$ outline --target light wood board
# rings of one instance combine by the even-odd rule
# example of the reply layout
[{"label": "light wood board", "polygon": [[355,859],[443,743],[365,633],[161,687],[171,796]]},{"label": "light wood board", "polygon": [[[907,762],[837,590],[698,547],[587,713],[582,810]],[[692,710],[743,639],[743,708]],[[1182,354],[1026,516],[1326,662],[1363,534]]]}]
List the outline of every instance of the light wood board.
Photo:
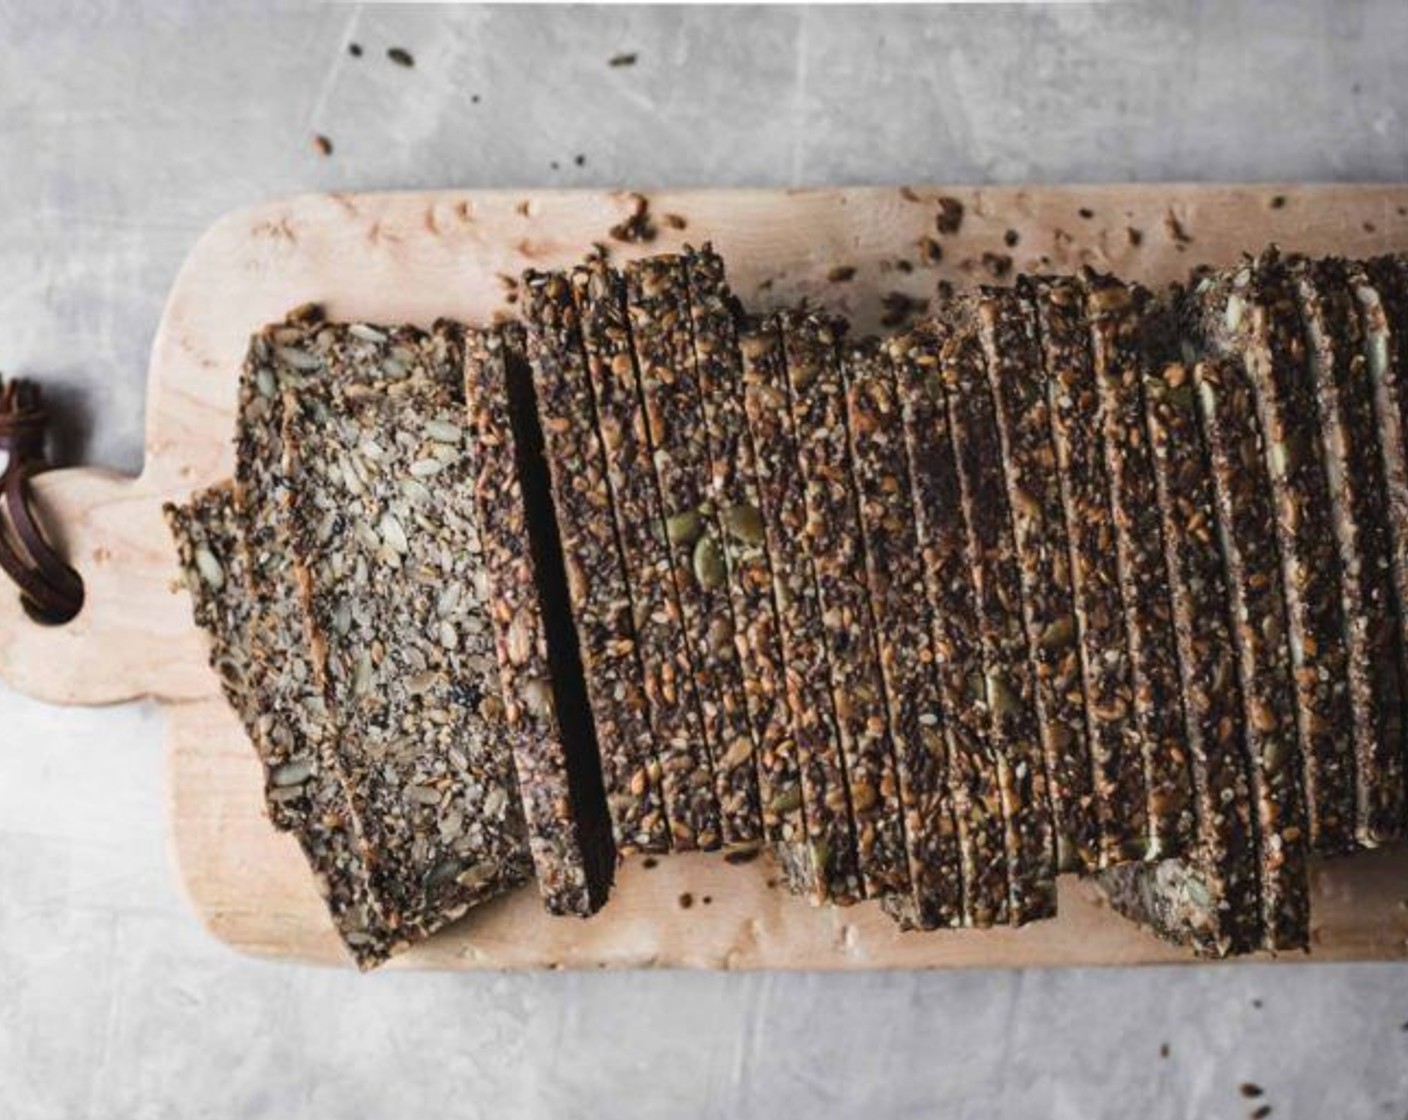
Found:
[{"label": "light wood board", "polygon": [[[248,745],[222,702],[175,576],[173,551],[159,513],[160,503],[230,475],[237,373],[249,333],[303,301],[322,301],[333,318],[428,324],[441,315],[479,322],[508,309],[509,280],[528,266],[568,265],[602,240],[620,257],[712,239],[726,257],[737,292],[758,309],[807,297],[851,316],[860,330],[876,328],[888,292],[927,298],[941,279],[958,285],[986,280],[1007,256],[1015,270],[1071,270],[1086,262],[1157,287],[1185,277],[1193,264],[1226,264],[1273,241],[1289,250],[1360,255],[1408,248],[1408,186],[1146,186],[991,188],[890,187],[807,191],[653,192],[649,197],[660,235],[651,245],[621,246],[606,233],[634,207],[630,194],[598,192],[458,192],[308,196],[264,205],[223,218],[196,246],[177,280],[155,341],[149,379],[146,466],[136,480],[84,469],[52,472],[39,480],[40,501],[89,588],[87,606],[73,625],[49,630],[29,623],[10,594],[0,593],[0,677],[27,693],[56,702],[96,704],[149,696],[168,702],[173,848],[193,904],[213,933],[242,950],[332,962],[343,960],[292,840],[275,834],[262,817],[258,771]],[[1188,959],[1102,908],[1089,884],[1062,881],[1060,919],[1018,931],[902,935],[871,905],[844,911],[814,910],[770,886],[767,861],[733,867],[717,857],[692,855],[624,867],[610,907],[589,922],[545,917],[530,890],[485,909],[399,962],[422,967],[611,967],[630,966],[855,968],[1134,963]],[[1316,873],[1314,960],[1408,958],[1408,853],[1398,849],[1325,866]],[[958,235],[941,237],[943,261],[927,268],[918,243],[933,235],[937,198],[961,199],[966,215]],[[842,265],[856,270],[848,281],[832,277]]]}]

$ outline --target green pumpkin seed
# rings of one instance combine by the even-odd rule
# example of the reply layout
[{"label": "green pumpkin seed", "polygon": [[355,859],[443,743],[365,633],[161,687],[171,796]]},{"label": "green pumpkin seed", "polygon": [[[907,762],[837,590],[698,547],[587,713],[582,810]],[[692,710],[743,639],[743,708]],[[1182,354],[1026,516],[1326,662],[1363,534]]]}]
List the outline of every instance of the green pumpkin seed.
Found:
[{"label": "green pumpkin seed", "polygon": [[716,590],[724,586],[727,579],[727,572],[722,551],[716,541],[711,536],[704,536],[699,539],[694,548],[692,560],[694,573],[701,587],[707,590]]},{"label": "green pumpkin seed", "polygon": [[690,545],[699,540],[704,529],[703,519],[697,510],[689,510],[670,516],[666,521],[666,537],[671,545]]},{"label": "green pumpkin seed", "polygon": [[758,510],[749,504],[737,504],[728,507],[723,511],[722,520],[725,530],[736,539],[748,544],[757,545],[763,542],[765,535],[763,520]]}]

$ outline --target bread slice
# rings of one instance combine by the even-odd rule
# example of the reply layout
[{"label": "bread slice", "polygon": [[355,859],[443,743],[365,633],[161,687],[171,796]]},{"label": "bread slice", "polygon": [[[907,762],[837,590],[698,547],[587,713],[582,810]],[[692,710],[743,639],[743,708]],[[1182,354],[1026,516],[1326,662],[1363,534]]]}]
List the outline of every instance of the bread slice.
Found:
[{"label": "bread slice", "polygon": [[574,631],[550,654],[548,618],[560,611],[559,625],[571,626],[570,612],[564,612],[565,576],[553,542],[545,539],[554,529],[550,508],[530,507],[524,492],[532,486],[535,454],[531,389],[521,328],[515,324],[488,330],[466,330],[463,335],[466,409],[475,462],[472,486],[478,516],[486,582],[486,603],[493,626],[505,718],[537,882],[547,910],[555,914],[588,916],[605,904],[615,860],[597,762],[597,749],[590,712],[572,685],[580,679]]},{"label": "bread slice", "polygon": [[1309,938],[1306,813],[1300,748],[1295,721],[1295,692],[1270,479],[1257,416],[1255,393],[1245,366],[1235,358],[1198,361],[1193,371],[1201,423],[1210,456],[1217,521],[1229,591],[1239,679],[1243,697],[1249,777],[1256,821],[1263,947],[1273,949],[1305,948]]},{"label": "bread slice", "polygon": [[335,735],[335,758],[370,863],[371,893],[392,928],[431,929],[528,880],[533,872],[505,728],[484,585],[484,563],[472,493],[473,457],[466,439],[460,353],[449,331],[423,337],[418,345],[390,346],[387,332],[361,327],[320,332],[304,352],[322,359],[333,372],[284,395],[283,447],[290,495],[289,538],[310,627],[310,650]]},{"label": "bread slice", "polygon": [[852,818],[841,734],[830,687],[831,671],[814,564],[798,545],[808,525],[804,485],[799,465],[796,433],[788,404],[788,375],[780,321],[774,317],[746,322],[739,331],[743,404],[756,457],[759,504],[770,561],[778,620],[778,636],[785,669],[784,685],[801,783],[801,807],[806,829],[806,845],[784,845],[777,850],[794,890],[837,905],[849,905],[865,897]]},{"label": "bread slice", "polygon": [[523,285],[527,352],[537,401],[572,614],[575,618],[587,691],[597,736],[616,849],[622,855],[670,851],[670,830],[662,799],[660,761],[635,626],[635,603],[614,521],[615,503],[597,430],[578,314],[566,278],[558,274],[528,274]]},{"label": "bread slice", "polygon": [[905,928],[945,928],[963,925],[963,880],[956,823],[949,798],[946,749],[928,599],[925,594],[923,566],[915,526],[899,396],[889,356],[876,339],[844,345],[841,366],[846,384],[847,421],[871,608],[888,708],[911,888],[902,905],[892,906]]},{"label": "bread slice", "polygon": [[1200,956],[1221,957],[1253,951],[1262,944],[1257,847],[1246,746],[1246,726],[1213,489],[1212,466],[1200,426],[1192,374],[1183,364],[1172,361],[1145,377],[1144,391],[1151,456],[1155,472],[1193,777],[1198,831],[1195,844],[1185,857],[1156,864],[1129,864],[1100,873],[1100,882],[1114,906],[1170,940],[1191,946]]},{"label": "bread slice", "polygon": [[723,528],[710,494],[711,463],[708,432],[697,371],[684,262],[677,256],[662,256],[631,262],[625,269],[627,303],[641,413],[662,510],[659,520],[669,552],[682,615],[686,651],[691,663],[703,717],[705,757],[712,770],[722,841],[728,847],[755,846],[763,835],[752,735],[734,636]]},{"label": "bread slice", "polygon": [[[795,736],[786,701],[786,667],[779,636],[779,621],[757,473],[757,454],[747,422],[738,334],[739,309],[727,282],[723,260],[707,245],[698,251],[687,249],[684,256],[697,376],[709,446],[710,466],[707,499],[717,513],[727,571],[733,642],[738,654],[752,744],[764,838],[778,851],[805,847],[807,833]],[[813,897],[825,897],[825,879],[813,878],[800,885],[803,892]],[[784,855],[787,866],[797,861]]]},{"label": "bread slice", "polygon": [[1009,922],[1014,925],[1054,916],[1056,865],[1055,838],[1035,703],[1035,683],[1023,627],[1019,570],[1003,471],[995,405],[987,382],[976,316],[970,302],[961,299],[943,312],[951,333],[942,348],[942,376],[959,475],[983,657],[985,690],[1006,828],[1010,909]]},{"label": "bread slice", "polygon": [[1029,282],[1036,304],[1060,486],[1071,555],[1071,577],[1099,826],[1098,866],[1106,867],[1144,858],[1148,845],[1148,784],[1135,723],[1133,676],[1116,551],[1116,535],[1100,420],[1100,398],[1081,286],[1074,278],[1043,277]]},{"label": "bread slice", "polygon": [[831,323],[813,313],[798,311],[781,315],[789,403],[806,508],[805,532],[791,546],[805,552],[815,573],[821,622],[831,670],[830,683],[842,748],[861,873],[868,896],[908,895],[910,886],[903,817],[900,807],[894,747],[889,731],[887,702],[870,604],[857,499],[851,471],[844,385],[838,355],[839,336]]},{"label": "bread slice", "polygon": [[1190,843],[1194,829],[1192,776],[1185,741],[1184,721],[1155,479],[1147,442],[1143,389],[1146,344],[1142,336],[1150,301],[1147,290],[1088,272],[1084,279],[1086,313],[1091,326],[1094,379],[1098,388],[1102,444],[1109,483],[1116,555],[1129,649],[1135,718],[1148,793],[1149,860],[1180,855]]},{"label": "bread slice", "polygon": [[1189,320],[1196,345],[1241,362],[1254,391],[1274,512],[1292,662],[1310,845],[1314,851],[1341,852],[1354,843],[1355,792],[1352,707],[1349,694],[1341,567],[1332,524],[1329,487],[1318,429],[1317,408],[1293,279],[1279,256],[1273,250],[1239,268],[1209,275],[1199,283]]},{"label": "bread slice", "polygon": [[1340,843],[1374,846],[1394,834],[1393,821],[1402,821],[1404,801],[1403,651],[1395,623],[1390,512],[1374,402],[1374,390],[1361,322],[1346,266],[1340,260],[1289,261],[1299,298],[1309,370],[1318,411],[1320,444],[1324,459],[1335,542],[1339,555],[1354,752],[1354,834]]},{"label": "bread slice", "polygon": [[[237,511],[233,485],[222,485],[195,494],[188,504],[163,507],[177,545],[184,584],[191,596],[195,622],[209,636],[211,664],[219,674],[222,690],[254,742],[262,733],[265,698],[252,688],[250,625],[257,612],[248,587],[242,520]],[[297,814],[291,808],[286,822],[315,875],[337,933],[360,968],[371,969],[408,944],[405,931],[395,931],[381,921],[370,897],[367,867],[350,820],[345,795],[335,774],[297,758],[280,764],[269,776],[270,791],[298,789]],[[296,799],[276,803],[291,807]]]},{"label": "bread slice", "polygon": [[[599,261],[573,271],[570,286],[580,320],[591,397],[612,496],[612,514],[634,603],[635,632],[642,664],[652,727],[659,751],[661,792],[674,850],[717,849],[722,837],[718,792],[706,732],[703,691],[695,677],[698,654],[688,640],[664,510],[654,470],[628,327],[623,277]],[[702,517],[676,522],[676,536],[688,536],[679,527],[684,524],[702,529]]]},{"label": "bread slice", "polygon": [[1070,553],[1036,313],[1030,293],[1008,288],[984,288],[976,305],[988,379],[996,411],[1021,584],[1023,616],[1035,679],[1035,699],[1056,832],[1058,870],[1091,871],[1100,863],[1100,826],[1087,724],[1077,624],[1072,595]]},{"label": "bread slice", "polygon": [[[1348,278],[1358,303],[1363,333],[1365,365],[1372,392],[1377,445],[1383,470],[1395,633],[1400,659],[1400,688],[1408,697],[1408,554],[1408,261],[1399,256],[1378,258],[1362,265],[1350,264]],[[1408,836],[1408,801],[1402,769],[1408,762],[1401,757],[1397,773],[1386,758],[1382,786],[1368,797],[1367,828],[1360,826],[1359,843],[1367,847],[1389,842]]]},{"label": "bread slice", "polygon": [[942,377],[942,353],[951,331],[939,320],[926,320],[889,343],[888,350],[895,369],[912,500],[916,541],[924,575],[923,591],[929,607],[945,739],[948,796],[955,817],[963,882],[963,925],[980,928],[1006,924],[1009,916],[1008,865],[999,763],[989,716],[979,622],[957,461]]}]

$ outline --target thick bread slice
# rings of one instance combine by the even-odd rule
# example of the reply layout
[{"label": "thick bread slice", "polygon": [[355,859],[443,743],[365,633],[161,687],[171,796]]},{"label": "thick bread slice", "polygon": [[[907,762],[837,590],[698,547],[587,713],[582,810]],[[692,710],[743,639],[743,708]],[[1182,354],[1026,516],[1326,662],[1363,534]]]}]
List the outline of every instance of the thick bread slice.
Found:
[{"label": "thick bread slice", "polygon": [[[251,688],[249,627],[256,611],[248,589],[242,520],[236,508],[233,487],[226,484],[198,493],[185,506],[168,505],[163,509],[176,542],[185,585],[191,595],[195,622],[211,639],[210,659],[219,676],[224,694],[241,719],[253,742],[261,732],[264,698]],[[349,817],[345,794],[335,774],[297,760],[285,763],[272,774],[272,790],[297,788],[302,809],[291,829],[318,882],[337,933],[360,968],[371,969],[408,944],[404,931],[394,931],[381,921],[369,895],[367,867]]]},{"label": "thick bread slice", "polygon": [[[551,913],[588,916],[606,902],[614,860],[590,712],[571,691],[575,673],[552,671],[546,608],[562,605],[549,599],[548,582],[566,585],[560,561],[544,538],[553,527],[551,510],[539,509],[531,516],[522,477],[530,473],[534,449],[520,432],[530,421],[530,407],[520,407],[516,433],[513,406],[531,395],[521,329],[516,324],[499,329],[464,331],[465,407],[475,453],[474,496],[479,517],[489,617],[493,623],[505,717],[537,881],[546,907]],[[576,652],[574,631],[570,650],[557,650],[558,667]]]},{"label": "thick bread slice", "polygon": [[963,925],[962,873],[956,825],[948,793],[948,767],[929,607],[914,517],[899,397],[889,356],[876,339],[843,346],[842,367],[846,382],[848,429],[874,626],[887,699],[911,885],[910,894],[892,904],[905,928],[945,928]]},{"label": "thick bread slice", "polygon": [[1286,609],[1311,850],[1333,853],[1353,846],[1355,834],[1355,758],[1339,554],[1332,525],[1329,487],[1318,429],[1317,407],[1294,284],[1283,260],[1273,250],[1239,268],[1210,275],[1199,282],[1189,320],[1194,344],[1240,362],[1253,387],[1274,515]]},{"label": "thick bread slice", "polygon": [[622,547],[615,528],[615,501],[599,437],[577,310],[567,278],[557,274],[528,274],[523,282],[527,350],[542,428],[571,609],[576,622],[586,686],[596,730],[615,843],[620,854],[669,852],[670,832],[660,793],[660,763],[635,626],[636,609]]},{"label": "thick bread slice", "polygon": [[1353,720],[1356,843],[1373,847],[1394,833],[1392,821],[1401,820],[1404,801],[1403,652],[1395,619],[1390,511],[1364,333],[1345,264],[1334,260],[1312,262],[1298,259],[1291,262],[1299,296],[1331,506],[1332,523],[1339,556],[1350,704]]},{"label": "thick bread slice", "polygon": [[869,897],[909,894],[909,873],[893,746],[888,725],[887,704],[871,612],[857,498],[851,472],[844,386],[838,354],[839,337],[833,324],[807,311],[783,313],[783,342],[787,365],[788,399],[803,486],[806,514],[805,532],[791,546],[805,552],[815,573],[821,621],[831,672],[830,683],[843,752],[861,874]]},{"label": "thick bread slice", "polygon": [[1295,695],[1271,489],[1253,389],[1244,364],[1234,359],[1200,361],[1193,369],[1201,420],[1212,464],[1213,492],[1229,592],[1239,678],[1244,704],[1249,776],[1257,827],[1263,946],[1272,949],[1305,948],[1309,939],[1309,900],[1305,809],[1300,748],[1295,722]]},{"label": "thick bread slice", "polygon": [[[448,332],[439,332],[418,349],[394,348],[356,379],[334,374],[284,396],[284,452],[290,490],[290,540],[310,624],[312,658],[336,736],[335,757],[370,864],[372,895],[392,927],[432,928],[529,879],[532,869],[505,728],[484,588],[484,567],[472,494],[473,459],[465,439],[461,357]],[[363,327],[369,347],[385,343],[385,334]]]},{"label": "thick bread slice", "polygon": [[942,374],[959,475],[983,655],[986,694],[1006,826],[1010,907],[1009,920],[1014,926],[1055,915],[1055,836],[1035,704],[1035,678],[1029,659],[1021,605],[1020,577],[1004,478],[995,408],[986,375],[975,310],[965,299],[944,310],[952,332],[942,350]]},{"label": "thick bread slice", "polygon": [[996,411],[1021,581],[1023,615],[1036,679],[1036,703],[1056,831],[1058,869],[1065,871],[1091,871],[1100,865],[1100,828],[1071,581],[1070,550],[1056,453],[1051,428],[1051,411],[1034,306],[1029,293],[1007,288],[984,288],[976,304],[988,375]]},{"label": "thick bread slice", "polygon": [[[685,643],[703,718],[703,743],[684,744],[701,752],[692,773],[711,779],[717,803],[719,831],[726,847],[754,846],[763,836],[753,741],[734,633],[721,514],[711,501],[709,437],[700,390],[684,260],[672,255],[633,261],[625,269],[628,310],[642,420],[663,510],[656,520],[667,543],[682,615]],[[665,768],[666,794],[670,798],[670,769]]]},{"label": "thick bread slice", "polygon": [[744,408],[757,458],[758,495],[771,566],[785,674],[784,684],[796,749],[807,844],[781,847],[778,852],[793,888],[804,894],[816,883],[815,900],[846,906],[864,898],[837,714],[830,689],[830,668],[814,565],[798,544],[807,527],[807,512],[794,428],[788,404],[788,377],[780,323],[774,318],[745,322],[740,333]]},{"label": "thick bread slice", "polygon": [[687,638],[677,582],[637,379],[627,316],[624,278],[599,260],[573,271],[571,285],[580,323],[596,423],[612,497],[612,512],[634,605],[635,628],[651,722],[660,761],[661,794],[674,850],[715,849],[721,844],[720,812],[704,721],[704,708],[695,673],[696,655]]},{"label": "thick bread slice", "polygon": [[1098,865],[1104,867],[1144,858],[1147,852],[1149,794],[1135,722],[1132,675],[1115,543],[1116,536],[1100,421],[1100,394],[1095,377],[1091,335],[1084,312],[1084,295],[1077,279],[1043,277],[1029,282],[1035,296],[1062,499],[1071,554],[1071,585],[1083,679],[1099,832]]},{"label": "thick bread slice", "polygon": [[963,880],[964,925],[980,928],[1008,923],[1008,867],[999,765],[989,715],[977,607],[958,469],[942,377],[942,351],[951,331],[939,320],[927,320],[888,344],[895,369],[912,494],[915,532],[924,575],[923,591],[929,605],[947,755],[948,795],[955,815]]}]

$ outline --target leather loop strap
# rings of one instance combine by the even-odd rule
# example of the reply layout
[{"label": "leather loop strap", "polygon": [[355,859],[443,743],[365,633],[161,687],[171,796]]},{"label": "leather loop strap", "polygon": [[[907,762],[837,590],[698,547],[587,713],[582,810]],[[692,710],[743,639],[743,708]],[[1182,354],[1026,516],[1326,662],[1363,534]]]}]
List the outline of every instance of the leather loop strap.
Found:
[{"label": "leather loop strap", "polygon": [[29,479],[46,468],[44,445],[48,417],[37,385],[23,380],[12,380],[7,383],[0,381],[0,451],[8,452],[8,461],[0,477],[0,568],[20,589],[22,604],[30,617],[45,624],[62,624],[77,616],[85,597],[82,579],[50,545],[35,516]]}]

